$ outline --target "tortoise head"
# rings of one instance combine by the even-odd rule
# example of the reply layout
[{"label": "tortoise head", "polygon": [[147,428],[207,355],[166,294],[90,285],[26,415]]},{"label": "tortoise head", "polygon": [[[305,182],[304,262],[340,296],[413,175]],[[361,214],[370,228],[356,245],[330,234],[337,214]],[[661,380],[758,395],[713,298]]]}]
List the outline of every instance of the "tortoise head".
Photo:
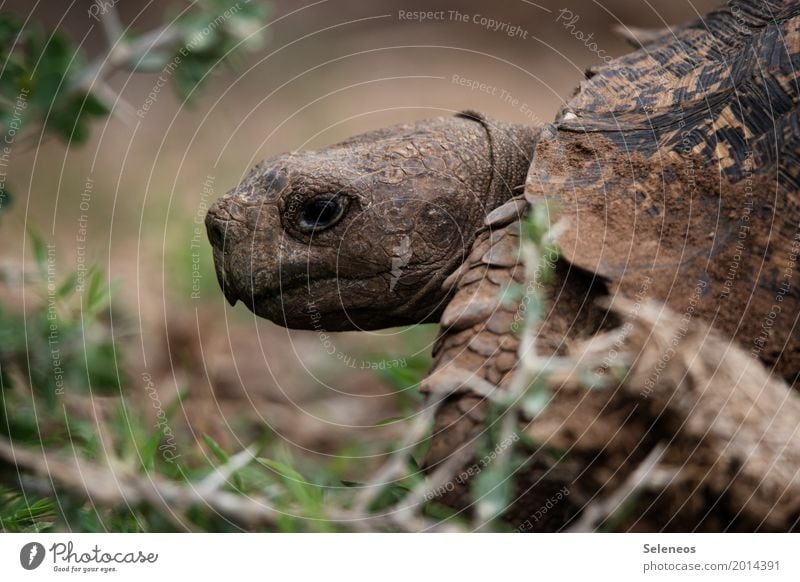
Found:
[{"label": "tortoise head", "polygon": [[471,113],[387,128],[363,134],[321,150],[289,153],[260,162],[242,183],[213,204],[206,217],[207,232],[212,245],[218,280],[229,302],[243,301],[253,312],[272,321],[292,328],[337,330],[370,329],[437,321],[449,297],[441,288],[443,280],[465,259],[486,213],[509,198],[514,188],[524,182],[536,135],[534,128],[505,124]]}]

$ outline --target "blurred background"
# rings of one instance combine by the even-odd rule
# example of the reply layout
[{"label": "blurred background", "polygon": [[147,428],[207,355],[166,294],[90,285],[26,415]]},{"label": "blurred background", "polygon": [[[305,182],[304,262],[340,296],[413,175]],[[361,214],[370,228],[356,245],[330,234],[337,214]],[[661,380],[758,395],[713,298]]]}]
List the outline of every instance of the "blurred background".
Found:
[{"label": "blurred background", "polygon": [[[80,293],[90,293],[82,269],[96,264],[99,325],[114,347],[77,363],[95,369],[89,404],[76,376],[68,377],[58,395],[72,413],[101,424],[120,399],[141,405],[145,431],[165,431],[157,418],[161,410],[171,410],[169,428],[177,442],[175,451],[206,450],[205,434],[226,449],[239,449],[265,434],[306,467],[335,466],[339,475],[355,480],[385,455],[417,404],[416,384],[428,365],[436,326],[322,336],[317,332],[291,332],[254,317],[242,304],[228,306],[217,286],[202,221],[207,205],[238,183],[256,161],[287,150],[319,147],[380,126],[473,109],[513,122],[546,123],[572,94],[588,68],[632,49],[612,28],[622,25],[661,28],[698,17],[716,4],[709,0],[620,0],[408,2],[323,0],[315,2],[245,0],[264,9],[264,21],[239,35],[252,41],[211,70],[198,91],[183,78],[183,96],[174,89],[176,73],[160,62],[150,72],[108,71],[104,93],[114,112],[91,123],[84,144],[32,128],[16,139],[4,171],[12,202],[0,215],[3,278],[0,297],[4,311],[31,314],[48,303],[48,292],[26,281],[54,274],[59,282],[77,278]],[[46,36],[59,27],[82,49],[89,63],[109,53],[108,33],[96,16],[104,2],[16,0],[0,4],[1,11],[16,14],[29,26],[40,25]],[[189,2],[122,0],[115,4],[120,29],[131,35],[153,31],[193,7]],[[4,333],[23,343],[31,367],[54,364],[44,342],[38,354],[29,329],[7,326]],[[71,312],[75,334],[62,338],[62,357],[82,353],[69,347],[93,342],[80,310]],[[417,12],[440,12],[438,19],[420,19]],[[253,22],[233,20],[227,24],[248,27]]]}]

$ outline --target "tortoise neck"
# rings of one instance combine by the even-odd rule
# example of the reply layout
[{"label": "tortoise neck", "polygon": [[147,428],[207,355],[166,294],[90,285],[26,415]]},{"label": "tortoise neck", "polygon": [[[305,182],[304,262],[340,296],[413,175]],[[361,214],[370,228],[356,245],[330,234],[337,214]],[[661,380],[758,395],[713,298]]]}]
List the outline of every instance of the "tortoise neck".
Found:
[{"label": "tortoise neck", "polygon": [[475,120],[483,125],[489,137],[491,177],[484,203],[486,215],[518,193],[518,189],[524,185],[541,128],[527,125],[506,123],[473,111],[467,111],[459,114],[459,116]]}]

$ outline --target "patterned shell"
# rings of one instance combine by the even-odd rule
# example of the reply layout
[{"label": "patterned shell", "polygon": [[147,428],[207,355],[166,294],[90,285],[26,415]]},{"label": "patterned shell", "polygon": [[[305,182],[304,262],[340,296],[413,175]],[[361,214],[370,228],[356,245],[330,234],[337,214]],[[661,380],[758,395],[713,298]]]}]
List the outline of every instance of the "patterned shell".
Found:
[{"label": "patterned shell", "polygon": [[800,271],[798,267],[800,243],[800,2],[735,0],[698,21],[665,33],[636,51],[597,70],[542,134],[526,183],[526,199],[532,203],[555,198],[567,229],[559,240],[565,257],[573,264],[607,278],[610,292],[662,300],[687,319],[701,316],[794,384],[800,370]]}]

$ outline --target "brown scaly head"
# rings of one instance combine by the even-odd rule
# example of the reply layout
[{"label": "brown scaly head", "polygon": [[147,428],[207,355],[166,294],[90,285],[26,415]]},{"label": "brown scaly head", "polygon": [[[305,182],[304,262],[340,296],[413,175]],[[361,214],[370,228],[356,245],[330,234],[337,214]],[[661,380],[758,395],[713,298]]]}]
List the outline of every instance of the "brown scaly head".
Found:
[{"label": "brown scaly head", "polygon": [[512,196],[513,190],[524,182],[538,132],[534,127],[505,124],[471,112],[448,118],[438,118],[369,132],[320,150],[285,154],[260,162],[240,185],[212,204],[205,221],[213,251],[218,279],[229,302],[243,301],[255,314],[291,328],[332,330],[375,329],[438,320],[449,298],[441,288],[443,280],[465,259],[486,214]]}]

